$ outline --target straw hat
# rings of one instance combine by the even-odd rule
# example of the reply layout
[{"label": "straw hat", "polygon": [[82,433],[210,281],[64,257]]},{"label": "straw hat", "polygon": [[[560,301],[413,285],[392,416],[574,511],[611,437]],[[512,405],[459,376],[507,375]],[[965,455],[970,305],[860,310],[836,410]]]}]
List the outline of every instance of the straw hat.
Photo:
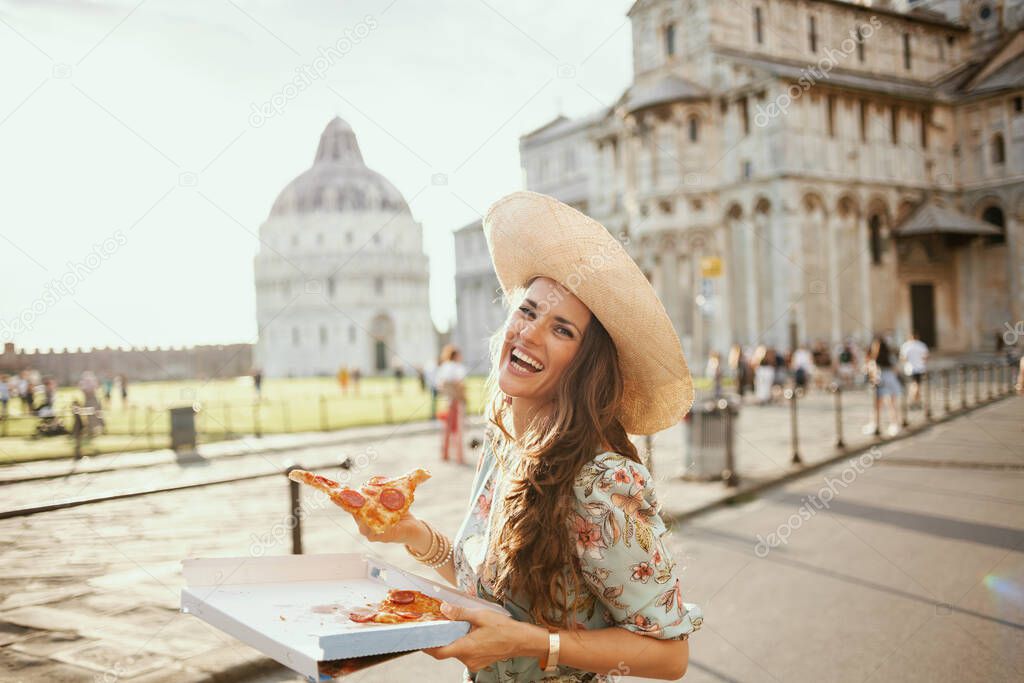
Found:
[{"label": "straw hat", "polygon": [[667,313],[650,283],[619,242],[601,224],[560,201],[546,195],[523,191],[508,195],[492,205],[484,218],[483,228],[500,285],[506,294],[541,275],[561,283],[586,305],[608,331],[616,347],[624,380],[624,396],[619,418],[627,433],[647,435],[674,425],[688,412],[693,400],[692,381],[680,343]]}]

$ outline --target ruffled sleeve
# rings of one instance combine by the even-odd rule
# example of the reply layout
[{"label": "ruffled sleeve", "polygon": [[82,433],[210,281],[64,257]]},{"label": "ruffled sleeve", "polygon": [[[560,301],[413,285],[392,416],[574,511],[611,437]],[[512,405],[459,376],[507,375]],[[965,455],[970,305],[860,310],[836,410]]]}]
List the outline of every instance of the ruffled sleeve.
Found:
[{"label": "ruffled sleeve", "polygon": [[575,502],[570,527],[583,576],[593,596],[605,609],[605,618],[608,623],[641,634],[663,639],[679,638],[699,628],[702,619],[696,606],[684,603],[678,568],[662,541],[667,529],[660,515],[649,472],[644,466],[616,453],[605,452],[583,467],[574,484]]}]

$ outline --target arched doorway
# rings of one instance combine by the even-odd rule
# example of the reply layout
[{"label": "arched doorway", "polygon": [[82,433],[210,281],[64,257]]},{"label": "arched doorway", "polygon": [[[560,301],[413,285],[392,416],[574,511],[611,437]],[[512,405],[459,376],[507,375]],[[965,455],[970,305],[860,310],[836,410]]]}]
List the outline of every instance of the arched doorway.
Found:
[{"label": "arched doorway", "polygon": [[391,350],[394,346],[395,324],[389,315],[382,313],[373,318],[370,331],[373,342],[372,353],[372,366],[375,373],[383,373],[389,370],[389,360],[392,355]]}]

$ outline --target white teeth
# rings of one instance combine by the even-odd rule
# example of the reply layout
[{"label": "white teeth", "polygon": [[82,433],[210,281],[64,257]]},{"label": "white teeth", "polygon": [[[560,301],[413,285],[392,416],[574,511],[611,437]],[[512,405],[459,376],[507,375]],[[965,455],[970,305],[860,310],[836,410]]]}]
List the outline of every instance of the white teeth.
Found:
[{"label": "white teeth", "polygon": [[540,363],[522,353],[513,347],[511,354],[517,359],[533,367],[539,371],[545,367]]}]

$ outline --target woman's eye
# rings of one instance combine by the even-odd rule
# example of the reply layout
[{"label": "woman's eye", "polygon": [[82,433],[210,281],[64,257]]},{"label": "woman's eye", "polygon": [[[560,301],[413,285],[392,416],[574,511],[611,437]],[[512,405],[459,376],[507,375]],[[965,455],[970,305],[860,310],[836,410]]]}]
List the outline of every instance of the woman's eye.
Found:
[{"label": "woman's eye", "polygon": [[521,306],[520,308],[519,306],[519,311],[525,315],[525,316],[530,317],[533,313],[533,311],[529,308],[525,306]]},{"label": "woman's eye", "polygon": [[563,327],[559,326],[561,327],[556,328],[556,331],[563,334],[567,337],[572,338],[572,334],[570,330],[567,328]]}]

